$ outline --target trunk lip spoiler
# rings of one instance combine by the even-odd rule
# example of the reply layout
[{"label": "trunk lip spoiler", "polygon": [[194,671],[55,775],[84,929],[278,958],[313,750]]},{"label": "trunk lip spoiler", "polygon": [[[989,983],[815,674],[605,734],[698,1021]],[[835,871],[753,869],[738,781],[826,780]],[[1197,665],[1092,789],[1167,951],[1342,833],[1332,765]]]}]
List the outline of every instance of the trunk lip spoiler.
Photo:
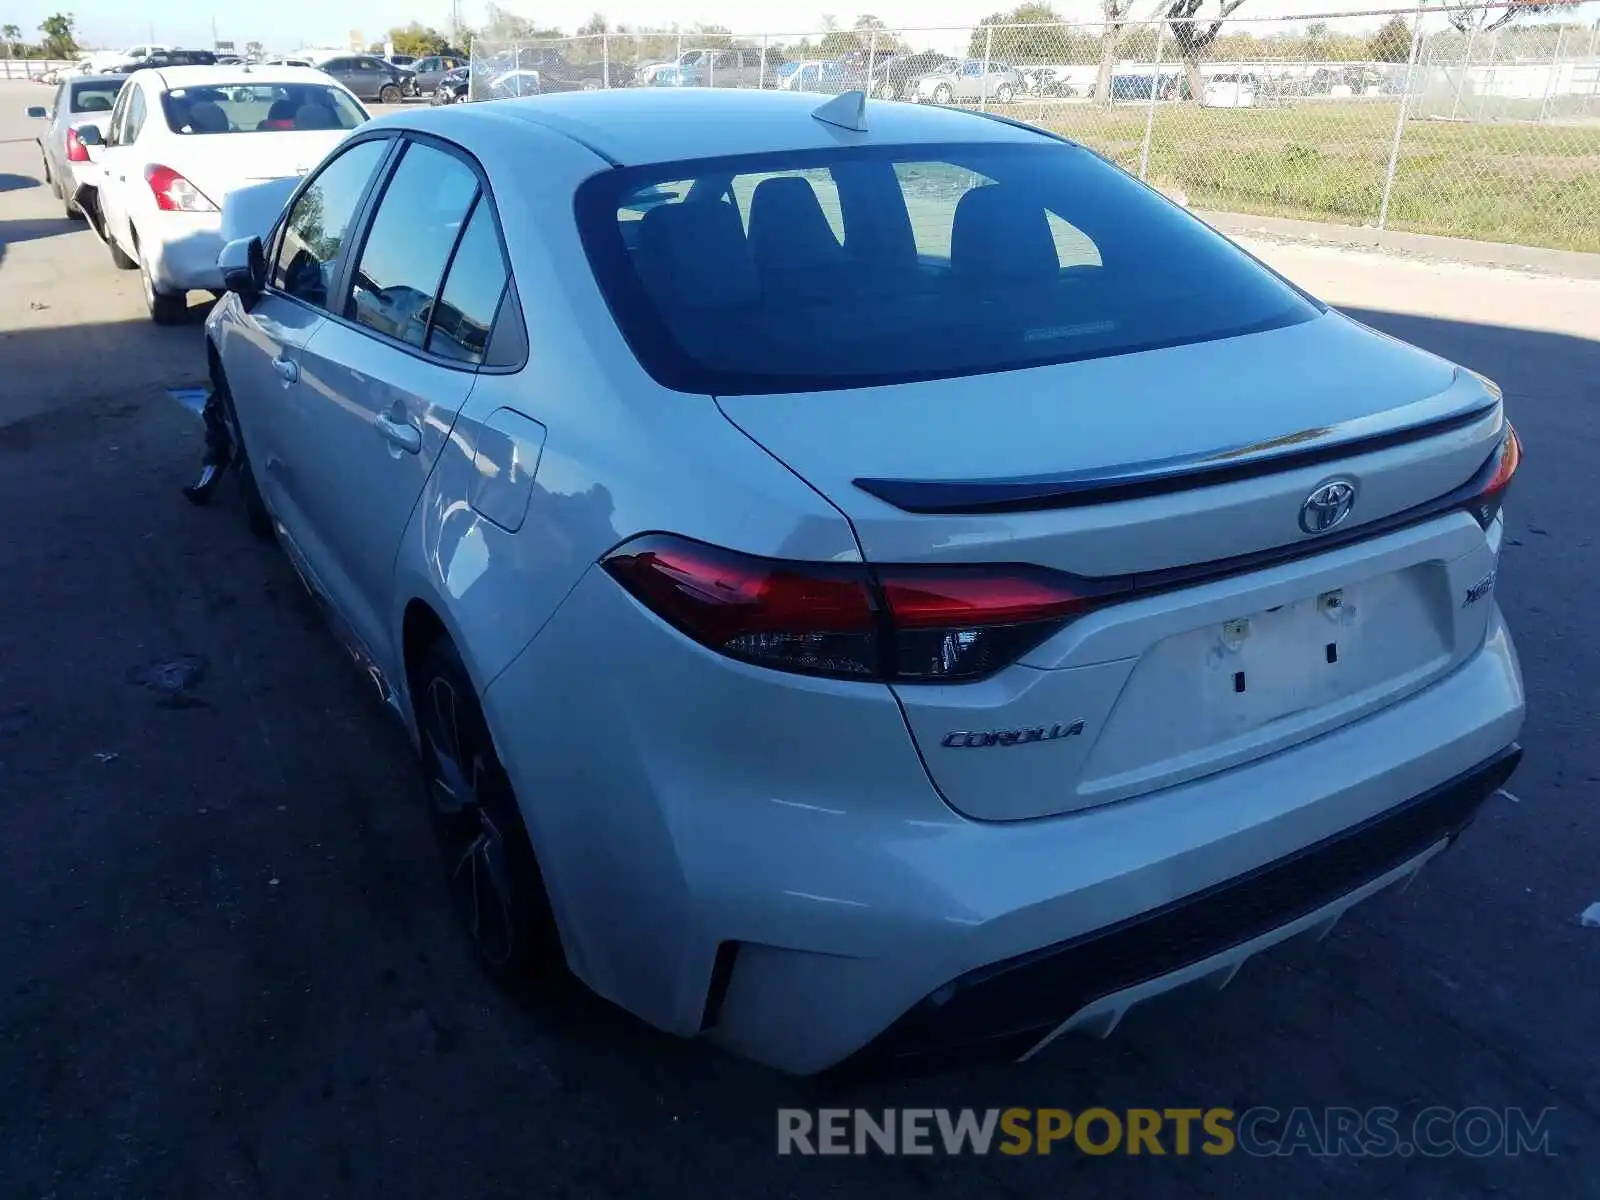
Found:
[{"label": "trunk lip spoiler", "polygon": [[859,477],[852,480],[853,486],[902,511],[930,515],[988,515],[1071,508],[1149,497],[1262,477],[1396,447],[1459,431],[1494,415],[1503,423],[1502,400],[1492,394],[1469,407],[1393,426],[1385,420],[1391,414],[1379,414],[1244,445],[1195,454],[1047,476],[965,480],[926,480]]}]

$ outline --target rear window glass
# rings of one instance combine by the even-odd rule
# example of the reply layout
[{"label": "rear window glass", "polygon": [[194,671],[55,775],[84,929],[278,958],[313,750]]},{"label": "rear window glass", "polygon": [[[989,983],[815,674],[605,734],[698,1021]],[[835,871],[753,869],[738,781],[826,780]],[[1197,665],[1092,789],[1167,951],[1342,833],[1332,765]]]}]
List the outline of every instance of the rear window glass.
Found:
[{"label": "rear window glass", "polygon": [[591,265],[620,328],[645,369],[666,386],[685,391],[740,394],[836,389],[1009,370],[1236,336],[1311,319],[1322,310],[1230,243],[1096,155],[1076,146],[992,144],[863,148],[705,160],[610,171],[589,179],[578,192],[578,220]]},{"label": "rear window glass", "polygon": [[162,104],[168,126],[174,132],[182,135],[278,131],[351,130],[366,121],[366,115],[345,91],[325,85],[242,83],[175,89],[162,95]]},{"label": "rear window glass", "polygon": [[77,113],[110,112],[114,105],[117,94],[126,81],[124,77],[105,77],[75,85],[71,90],[71,112]]}]

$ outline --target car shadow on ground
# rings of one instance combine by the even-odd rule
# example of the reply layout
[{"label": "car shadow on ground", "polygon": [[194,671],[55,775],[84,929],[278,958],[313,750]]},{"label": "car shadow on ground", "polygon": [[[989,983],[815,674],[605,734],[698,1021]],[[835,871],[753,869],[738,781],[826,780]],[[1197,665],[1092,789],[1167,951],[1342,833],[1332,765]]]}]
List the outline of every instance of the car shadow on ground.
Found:
[{"label": "car shadow on ground", "polygon": [[[525,1190],[586,1200],[680,1194],[687,1179],[706,1197],[828,1196],[834,1200],[1210,1197],[1261,1193],[1316,1200],[1350,1197],[1600,1196],[1600,1175],[1580,1167],[1600,1152],[1593,934],[1568,918],[1594,897],[1589,848],[1600,842],[1600,814],[1582,782],[1600,780],[1592,734],[1600,709],[1585,666],[1598,657],[1585,498],[1599,422],[1600,342],[1365,310],[1351,315],[1499,378],[1530,463],[1512,490],[1503,593],[1535,695],[1516,804],[1500,800],[1408,890],[1375,897],[1318,945],[1296,942],[1252,962],[1224,993],[1182,993],[1137,1010],[1108,1042],[1066,1038],[1038,1059],[834,1086],[784,1077],[659,1033],[570,987],[531,1004],[507,1001],[473,970],[452,920],[407,740],[332,638],[280,552],[246,534],[236,488],[201,509],[181,499],[200,453],[201,424],[160,389],[205,377],[201,332],[136,323],[14,331],[0,343],[0,361],[53,409],[7,426],[0,392],[0,512],[26,515],[0,524],[0,873],[0,1079],[0,1176],[5,1194],[215,1195],[246,1179],[253,1195],[505,1195]],[[1554,1158],[1264,1155],[1174,1154],[1093,1157],[1062,1141],[1051,1156],[778,1158],[777,1107],[893,1108],[1277,1108],[1556,1108]],[[150,664],[194,655],[209,666],[180,696],[149,687]]]},{"label": "car shadow on ground", "polygon": [[41,186],[41,181],[35,177],[6,173],[0,173],[0,193],[28,189]]},{"label": "car shadow on ground", "polygon": [[0,247],[76,232],[85,228],[84,222],[62,216],[54,217],[0,220]]}]

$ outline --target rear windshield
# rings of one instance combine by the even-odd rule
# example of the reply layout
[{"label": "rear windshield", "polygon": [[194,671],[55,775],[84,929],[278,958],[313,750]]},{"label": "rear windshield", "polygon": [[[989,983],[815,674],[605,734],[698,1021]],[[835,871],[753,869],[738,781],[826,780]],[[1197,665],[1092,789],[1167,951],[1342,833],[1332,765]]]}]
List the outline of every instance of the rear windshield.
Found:
[{"label": "rear windshield", "polygon": [[100,77],[93,80],[75,84],[71,89],[71,112],[78,113],[110,112],[120,89],[126,82],[125,77]]},{"label": "rear windshield", "polygon": [[645,370],[676,390],[730,395],[835,389],[995,372],[1231,337],[1310,320],[1323,310],[1194,218],[1089,151],[1067,144],[992,144],[857,148],[691,161],[610,171],[592,177],[579,190],[576,215],[591,265],[618,325]]},{"label": "rear windshield", "polygon": [[162,103],[169,129],[183,135],[268,131],[351,130],[368,119],[358,104],[344,90],[320,84],[274,84],[245,82],[173,89],[162,96]]}]

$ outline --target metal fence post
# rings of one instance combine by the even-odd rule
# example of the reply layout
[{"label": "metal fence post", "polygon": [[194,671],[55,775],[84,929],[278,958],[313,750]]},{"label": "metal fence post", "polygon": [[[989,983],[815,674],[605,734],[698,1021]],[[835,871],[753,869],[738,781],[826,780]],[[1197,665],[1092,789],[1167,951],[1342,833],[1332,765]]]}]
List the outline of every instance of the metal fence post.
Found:
[{"label": "metal fence post", "polygon": [[770,34],[763,33],[762,37],[758,81],[758,88],[764,90],[767,86],[767,61],[769,40]]},{"label": "metal fence post", "polygon": [[1489,59],[1489,66],[1483,89],[1479,96],[1478,117],[1480,121],[1484,119],[1485,112],[1495,81],[1498,56],[1498,45],[1500,38],[1500,30],[1496,29],[1491,36],[1491,49]]},{"label": "metal fence post", "polygon": [[863,90],[864,95],[870,95],[873,89],[872,84],[873,69],[875,64],[877,33],[876,28],[870,31],[869,44],[869,54],[868,65]]},{"label": "metal fence post", "polygon": [[[1451,121],[1456,119],[1463,90],[1467,81],[1468,73],[1471,64],[1472,54],[1479,25],[1474,24],[1469,34],[1461,69],[1454,95],[1450,117]],[[1412,40],[1415,41],[1415,33]]]},{"label": "metal fence post", "polygon": [[1380,233],[1385,229],[1391,199],[1407,112],[1410,102],[1414,71],[1418,58],[1422,40],[1421,27],[1422,9],[1418,8],[1414,14],[1410,49],[1404,83],[1386,171],[1386,175],[1378,219],[1378,229]]},{"label": "metal fence post", "polygon": [[1547,112],[1560,71],[1560,56],[1566,27],[1562,25],[1559,29],[1553,54],[1550,71],[1538,119],[1541,123],[1547,116]]},{"label": "metal fence post", "polygon": [[603,70],[602,79],[602,86],[606,89],[610,89],[609,62],[609,33],[602,30],[601,35],[602,65]]},{"label": "metal fence post", "polygon": [[1160,91],[1161,68],[1163,44],[1162,40],[1165,29],[1165,22],[1158,22],[1157,29],[1153,73],[1140,161],[1139,177],[1142,181],[1147,179],[1148,168],[1153,130],[1153,124],[1157,97]]},{"label": "metal fence post", "polygon": [[989,55],[995,49],[995,26],[984,26],[984,73],[979,77],[978,90],[978,112],[989,112]]}]

